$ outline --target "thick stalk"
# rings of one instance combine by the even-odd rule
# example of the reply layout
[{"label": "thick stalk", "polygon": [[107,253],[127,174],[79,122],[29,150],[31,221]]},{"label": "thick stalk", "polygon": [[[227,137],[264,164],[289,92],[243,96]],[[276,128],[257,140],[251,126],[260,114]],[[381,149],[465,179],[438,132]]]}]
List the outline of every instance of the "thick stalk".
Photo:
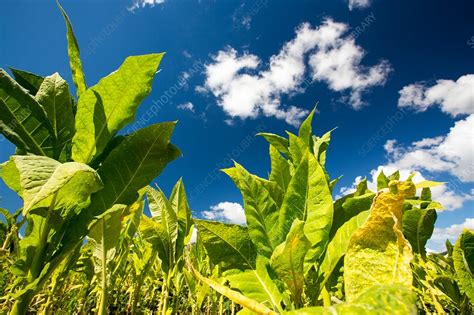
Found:
[{"label": "thick stalk", "polygon": [[162,307],[162,315],[166,315],[168,306],[168,298],[169,292],[168,281],[166,281],[166,283],[164,287],[163,286]]},{"label": "thick stalk", "polygon": [[[46,215],[38,243],[35,252],[27,277],[27,282],[30,283],[34,282],[39,275],[41,270],[43,266],[42,260],[44,256],[44,251],[47,244],[47,241],[50,230],[50,219],[56,203],[57,193],[54,194]],[[29,305],[31,301],[34,296],[34,293],[28,293],[22,295],[18,297],[11,310],[9,314],[16,315],[21,315],[26,314]]]},{"label": "thick stalk", "polygon": [[324,307],[330,307],[331,305],[331,300],[330,295],[326,287],[327,286],[324,286],[321,293],[323,298],[323,303]]},{"label": "thick stalk", "polygon": [[101,289],[102,293],[100,299],[100,303],[98,306],[98,315],[103,315],[107,314],[107,300],[108,296],[107,287],[107,251],[105,245],[105,220],[103,219],[101,220],[102,230],[102,238],[101,242],[102,250],[102,254],[101,261],[102,259],[101,281]]},{"label": "thick stalk", "polygon": [[51,202],[50,206],[47,211],[47,213],[42,230],[38,244],[38,245],[35,251],[35,255],[28,275],[28,282],[30,283],[34,281],[38,276],[41,270],[42,264],[42,259],[44,255],[44,250],[46,246],[47,240],[50,230],[50,219],[56,203],[57,193],[55,193]]}]

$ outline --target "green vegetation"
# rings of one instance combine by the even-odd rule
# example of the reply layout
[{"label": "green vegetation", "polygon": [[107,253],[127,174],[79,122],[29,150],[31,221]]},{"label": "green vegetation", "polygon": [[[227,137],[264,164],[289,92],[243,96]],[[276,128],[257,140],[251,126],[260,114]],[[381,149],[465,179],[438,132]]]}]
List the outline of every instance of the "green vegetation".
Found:
[{"label": "green vegetation", "polygon": [[[178,180],[168,199],[162,190],[147,186],[181,152],[169,142],[176,123],[171,122],[152,125],[128,135],[116,135],[130,122],[143,99],[150,93],[152,81],[164,54],[128,57],[117,70],[91,87],[87,87],[79,55],[79,48],[67,16],[60,7],[66,22],[69,58],[78,99],[70,94],[68,84],[56,73],[45,78],[22,70],[10,69],[14,77],[0,69],[0,132],[15,145],[18,151],[0,167],[1,180],[23,199],[23,207],[14,213],[0,208],[4,221],[0,221],[0,312],[12,314],[41,313],[105,314],[109,313],[206,314],[384,314],[449,313],[471,314],[474,297],[474,231],[464,231],[454,246],[448,242],[446,253],[426,253],[425,244],[431,236],[440,204],[431,200],[430,187],[438,183],[424,182],[415,186],[411,179],[400,181],[399,173],[379,175],[377,193],[368,189],[366,179],[359,183],[356,191],[335,200],[333,190],[339,178],[331,178],[325,167],[332,132],[315,137],[311,128],[314,110],[303,123],[297,135],[289,132],[287,138],[268,133],[258,134],[269,142],[271,171],[267,179],[252,174],[239,164],[224,170],[242,194],[247,226],[193,219],[182,180]],[[197,230],[197,242],[190,243],[193,229]]]}]

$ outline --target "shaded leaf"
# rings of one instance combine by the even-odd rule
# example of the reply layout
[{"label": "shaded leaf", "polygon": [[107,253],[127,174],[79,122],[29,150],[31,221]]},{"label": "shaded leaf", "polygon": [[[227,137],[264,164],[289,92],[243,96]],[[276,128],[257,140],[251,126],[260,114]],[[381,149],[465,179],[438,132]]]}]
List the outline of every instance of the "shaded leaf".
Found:
[{"label": "shaded leaf", "polygon": [[471,301],[474,301],[474,231],[465,229],[456,242],[453,252],[453,257],[454,267],[456,275],[461,291],[467,295]]},{"label": "shaded leaf", "polygon": [[403,218],[403,231],[404,235],[411,245],[414,253],[422,254],[422,257],[426,257],[426,252],[425,245],[432,235],[437,217],[436,211],[432,209],[425,210],[416,208],[405,211]]},{"label": "shaded leaf", "polygon": [[276,247],[272,255],[270,264],[281,280],[287,284],[293,298],[299,306],[301,303],[301,297],[304,285],[304,262],[306,254],[311,245],[309,241],[306,237],[303,230],[304,226],[304,222],[300,220],[296,219],[293,223],[291,228],[284,242]]},{"label": "shaded leaf", "polygon": [[[58,158],[67,145],[70,151],[70,143],[74,134],[74,118],[72,104],[68,86],[65,80],[60,77],[58,73],[52,75],[45,78],[44,79],[35,97],[35,98],[43,107],[49,121],[52,126],[55,137],[57,141],[55,148],[55,157]],[[69,157],[70,153],[65,155]]]},{"label": "shaded leaf", "polygon": [[250,238],[247,228],[239,225],[202,220],[194,220],[198,231],[198,237],[203,244],[209,256],[210,261],[215,265],[220,265],[223,271],[231,269],[237,269],[242,270],[255,268],[256,264],[256,249]]},{"label": "shaded leaf", "polygon": [[38,155],[53,157],[55,140],[52,128],[41,105],[22,87],[16,82],[2,69],[0,69],[0,130],[5,136],[8,139],[17,146],[20,150]]},{"label": "shaded leaf", "polygon": [[44,79],[43,77],[23,70],[16,69],[9,67],[11,68],[9,68],[15,79],[19,84],[27,90],[28,90],[30,95],[35,95],[39,89]]}]

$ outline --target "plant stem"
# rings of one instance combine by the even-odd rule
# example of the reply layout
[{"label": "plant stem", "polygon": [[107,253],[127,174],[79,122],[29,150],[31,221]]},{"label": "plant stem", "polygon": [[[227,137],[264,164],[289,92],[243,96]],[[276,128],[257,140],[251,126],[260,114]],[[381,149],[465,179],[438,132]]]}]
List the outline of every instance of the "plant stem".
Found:
[{"label": "plant stem", "polygon": [[[57,191],[53,196],[52,200],[48,209],[44,223],[41,228],[40,237],[38,244],[35,250],[35,254],[29,269],[27,277],[27,283],[33,283],[39,275],[42,268],[42,259],[44,255],[45,248],[47,244],[48,237],[50,230],[50,219],[56,203]],[[34,295],[33,291],[22,295],[17,298],[9,314],[15,315],[19,315],[26,314],[29,305]]]},{"label": "plant stem", "polygon": [[108,296],[107,291],[107,251],[105,245],[105,219],[101,219],[102,233],[102,238],[101,242],[102,248],[102,254],[101,261],[102,259],[101,281],[101,287],[102,295],[101,293],[100,303],[98,307],[98,315],[103,315],[107,314],[107,300]]},{"label": "plant stem", "polygon": [[166,283],[163,288],[163,292],[162,301],[163,299],[162,308],[162,315],[166,315],[167,310],[168,306],[168,296],[169,294],[168,289],[169,291],[168,285],[168,281],[167,279]]},{"label": "plant stem", "polygon": [[324,286],[321,293],[323,298],[323,303],[324,307],[330,307],[331,305],[331,300],[330,295],[326,287],[327,286]]}]

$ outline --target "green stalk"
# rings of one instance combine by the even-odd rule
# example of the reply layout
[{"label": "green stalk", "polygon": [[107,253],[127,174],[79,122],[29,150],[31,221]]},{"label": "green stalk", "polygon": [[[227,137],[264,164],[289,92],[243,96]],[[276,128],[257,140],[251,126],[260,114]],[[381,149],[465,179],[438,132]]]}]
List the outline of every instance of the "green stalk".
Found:
[{"label": "green stalk", "polygon": [[107,300],[108,296],[107,287],[107,252],[105,246],[105,237],[104,233],[105,229],[105,220],[103,219],[101,220],[102,230],[102,241],[101,239],[102,247],[102,254],[101,261],[102,259],[101,281],[101,289],[102,293],[99,301],[98,310],[98,315],[103,315],[107,314]]},{"label": "green stalk", "polygon": [[169,294],[168,281],[167,279],[166,283],[163,288],[163,292],[162,301],[163,301],[162,306],[162,315],[166,315],[168,306],[168,296]]},{"label": "green stalk", "polygon": [[[47,240],[50,230],[50,219],[56,203],[57,191],[53,196],[51,203],[48,209],[38,244],[27,276],[27,283],[33,283],[39,275],[41,270],[43,266],[42,261],[44,255],[44,251],[47,244]],[[29,292],[31,293],[24,294],[18,297],[11,310],[9,314],[16,315],[21,315],[26,314],[29,305],[34,296],[34,292]]]},{"label": "green stalk", "polygon": [[326,287],[327,286],[324,286],[321,293],[323,298],[323,303],[324,307],[330,307],[331,305],[331,300],[330,295]]},{"label": "green stalk", "polygon": [[224,300],[223,295],[220,295],[219,300],[219,315],[223,315],[224,313],[224,302],[223,304]]}]

